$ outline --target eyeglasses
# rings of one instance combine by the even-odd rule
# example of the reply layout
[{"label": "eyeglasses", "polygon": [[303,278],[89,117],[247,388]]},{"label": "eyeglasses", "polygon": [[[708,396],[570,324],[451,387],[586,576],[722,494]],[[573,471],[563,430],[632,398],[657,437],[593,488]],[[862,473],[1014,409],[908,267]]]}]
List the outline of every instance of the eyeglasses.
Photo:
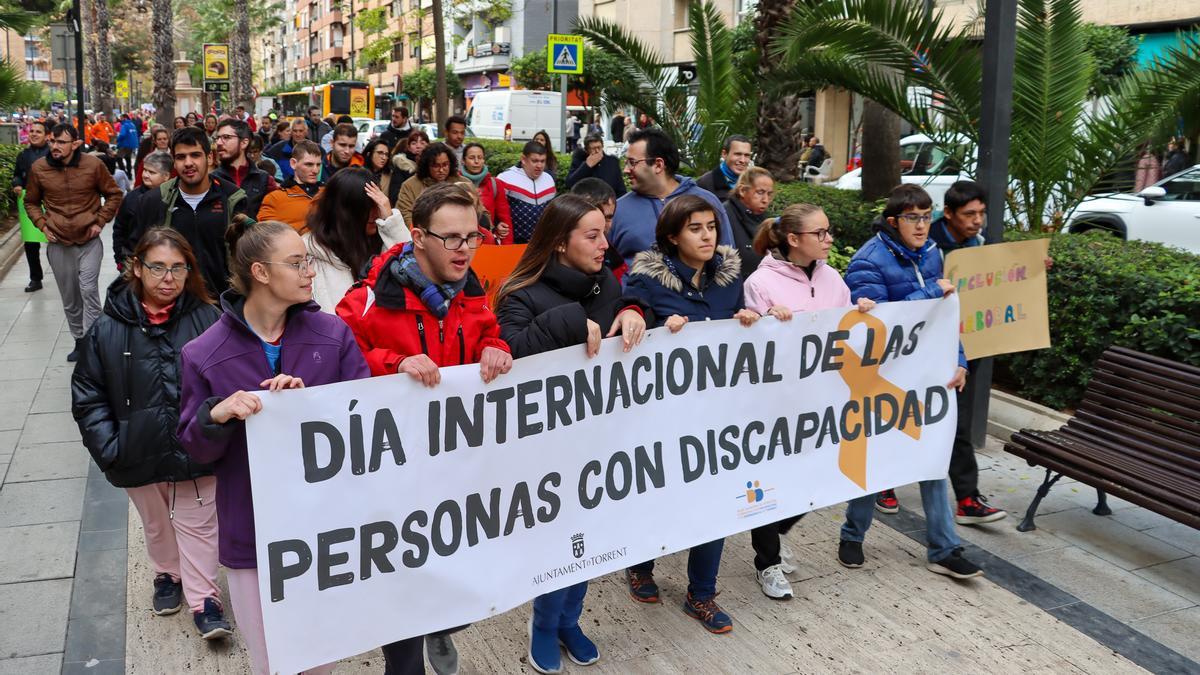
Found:
[{"label": "eyeglasses", "polygon": [[307,255],[300,262],[274,261],[259,261],[265,264],[275,264],[288,266],[294,268],[298,274],[302,274],[313,271],[315,258],[311,255]]},{"label": "eyeglasses", "polygon": [[818,229],[820,230],[810,231],[796,232],[793,234],[802,235],[814,235],[818,241],[824,241],[831,236],[831,229]]},{"label": "eyeglasses", "polygon": [[907,213],[899,216],[899,219],[911,225],[919,223],[930,224],[932,221],[932,214],[923,214],[923,215],[911,213]]},{"label": "eyeglasses", "polygon": [[237,140],[240,138],[234,134],[222,134],[215,136],[215,140],[220,141],[226,141]]},{"label": "eyeglasses", "polygon": [[465,237],[457,235],[443,236],[425,229],[425,233],[442,241],[443,245],[447,250],[454,251],[461,249],[464,243],[471,249],[477,249],[481,244],[483,237],[480,233],[476,232],[471,233]]},{"label": "eyeglasses", "polygon": [[639,159],[626,156],[625,159],[625,164],[627,167],[636,168],[640,164],[647,162],[653,162],[653,158],[649,158]]},{"label": "eyeglasses", "polygon": [[192,268],[188,265],[175,265],[170,267],[160,264],[150,264],[143,262],[142,266],[147,269],[152,277],[158,279],[162,279],[169,273],[173,279],[181,279],[186,277]]}]

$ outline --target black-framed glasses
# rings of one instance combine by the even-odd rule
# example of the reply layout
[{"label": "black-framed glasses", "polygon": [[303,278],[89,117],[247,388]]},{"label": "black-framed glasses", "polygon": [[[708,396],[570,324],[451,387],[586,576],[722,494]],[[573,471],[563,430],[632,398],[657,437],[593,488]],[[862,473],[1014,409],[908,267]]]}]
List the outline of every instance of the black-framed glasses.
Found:
[{"label": "black-framed glasses", "polygon": [[814,235],[818,241],[824,241],[829,238],[832,234],[831,230],[826,228],[827,229],[822,229],[811,231],[796,232],[797,235]]},{"label": "black-framed glasses", "polygon": [[478,232],[473,232],[465,237],[458,235],[443,236],[429,230],[425,230],[426,234],[441,240],[444,246],[447,250],[454,251],[460,250],[465,242],[469,249],[477,249],[481,244],[484,236]]},{"label": "black-framed glasses", "polygon": [[632,158],[627,156],[624,158],[626,167],[636,168],[640,164],[648,162],[653,162],[655,158],[646,158],[642,159]]},{"label": "black-framed glasses", "polygon": [[313,271],[315,258],[313,255],[307,255],[302,260],[297,262],[279,261],[259,261],[265,264],[284,265],[294,268],[298,274],[302,274]]},{"label": "black-framed glasses", "polygon": [[214,137],[214,140],[221,141],[232,141],[240,140],[238,136],[234,134],[222,134]]},{"label": "black-framed glasses", "polygon": [[181,279],[185,278],[191,270],[190,265],[174,265],[170,267],[160,264],[153,264],[142,262],[142,266],[146,269],[153,278],[162,279],[169,273],[173,279]]}]

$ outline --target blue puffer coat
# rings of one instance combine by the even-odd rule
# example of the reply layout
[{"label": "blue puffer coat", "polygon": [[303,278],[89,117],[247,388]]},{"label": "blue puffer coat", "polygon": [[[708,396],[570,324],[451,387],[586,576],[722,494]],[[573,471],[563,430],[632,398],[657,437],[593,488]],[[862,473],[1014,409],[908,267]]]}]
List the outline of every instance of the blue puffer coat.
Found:
[{"label": "blue puffer coat", "polygon": [[[847,269],[845,280],[850,289],[853,302],[864,296],[878,303],[942,298],[945,294],[936,281],[943,277],[943,260],[934,241],[930,238],[920,250],[915,251],[899,243],[899,236],[890,225],[877,223],[875,236],[862,246],[853,257]],[[959,365],[966,368],[966,360],[960,343],[959,352]]]},{"label": "blue puffer coat", "polygon": [[627,294],[643,301],[651,307],[655,321],[654,327],[662,326],[671,315],[681,315],[692,321],[729,319],[744,306],[743,283],[740,273],[741,259],[735,248],[718,245],[714,256],[706,265],[701,275],[699,289],[690,282],[696,271],[683,264],[677,257],[665,255],[655,247],[636,255],[631,269],[625,280]]}]

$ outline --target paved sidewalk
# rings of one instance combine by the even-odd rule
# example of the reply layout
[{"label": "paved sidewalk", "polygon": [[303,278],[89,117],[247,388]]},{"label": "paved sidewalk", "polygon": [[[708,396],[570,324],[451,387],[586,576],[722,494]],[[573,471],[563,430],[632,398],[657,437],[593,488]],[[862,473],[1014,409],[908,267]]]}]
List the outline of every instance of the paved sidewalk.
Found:
[{"label": "paved sidewalk", "polygon": [[[786,603],[764,598],[755,581],[748,535],[727,539],[718,601],[735,617],[736,631],[727,636],[709,636],[677,608],[686,584],[683,553],[667,557],[657,569],[666,604],[646,607],[629,600],[619,574],[593,581],[583,617],[604,659],[586,673],[821,672],[988,672],[1121,673],[1149,670],[1200,672],[1200,534],[1112,497],[1113,517],[1092,516],[1094,490],[1063,480],[1043,503],[1036,533],[1019,533],[1013,528],[1041,478],[1041,472],[1002,452],[996,438],[981,452],[982,488],[1015,517],[984,528],[959,528],[990,576],[962,584],[925,571],[916,488],[901,488],[902,514],[877,520],[866,546],[868,565],[860,570],[844,570],[834,560],[840,507],[812,513],[787,537],[802,565],[792,580],[798,598]],[[108,486],[89,460],[70,414],[68,353],[73,346],[51,278],[40,293],[22,294],[27,272],[22,259],[0,284],[0,595],[0,675],[50,673],[243,673],[246,660],[238,639],[215,645],[198,640],[187,612],[159,618],[148,611],[152,575],[146,564],[140,524],[121,491]],[[525,672],[527,605],[458,634],[464,673]],[[338,673],[382,673],[382,659],[377,651],[344,660]],[[116,274],[106,261],[103,285]]]}]

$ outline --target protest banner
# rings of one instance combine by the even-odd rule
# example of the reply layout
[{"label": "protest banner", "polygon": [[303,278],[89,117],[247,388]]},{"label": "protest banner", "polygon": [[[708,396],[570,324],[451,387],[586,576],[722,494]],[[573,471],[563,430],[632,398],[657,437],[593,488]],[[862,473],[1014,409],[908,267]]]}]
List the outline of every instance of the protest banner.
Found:
[{"label": "protest banner", "polygon": [[1045,260],[1048,254],[1049,238],[956,249],[945,257],[945,277],[953,283],[960,298],[960,334],[966,357],[971,360],[996,355],[1050,347]]},{"label": "protest banner", "polygon": [[954,295],[947,299],[883,304],[870,313],[841,309],[801,314],[788,323],[766,318],[747,329],[734,320],[692,323],[677,334],[658,328],[627,354],[616,337],[603,342],[599,355],[589,360],[582,345],[517,360],[511,372],[484,386],[476,364],[443,369],[440,385],[427,389],[405,374],[262,395],[264,409],[247,422],[263,620],[272,671],[290,673],[366,651],[383,644],[499,615],[538,595],[776,520],[911,482],[945,477],[956,423],[955,397],[945,387],[956,369],[958,307]]},{"label": "protest banner", "polygon": [[511,273],[526,248],[525,243],[516,245],[498,245],[482,246],[477,250],[471,266],[489,299],[493,301],[500,287]]}]

